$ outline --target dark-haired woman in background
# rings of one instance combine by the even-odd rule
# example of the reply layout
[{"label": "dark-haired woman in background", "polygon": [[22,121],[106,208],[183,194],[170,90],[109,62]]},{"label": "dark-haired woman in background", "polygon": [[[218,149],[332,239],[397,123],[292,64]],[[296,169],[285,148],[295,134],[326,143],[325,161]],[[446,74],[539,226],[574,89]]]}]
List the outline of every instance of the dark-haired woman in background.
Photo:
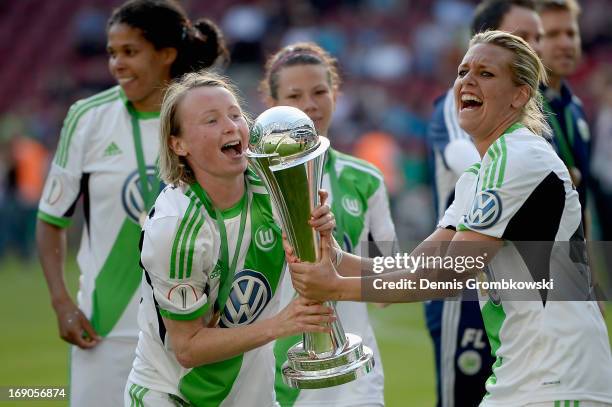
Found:
[{"label": "dark-haired woman in background", "polygon": [[[227,54],[221,35],[215,25],[205,19],[192,23],[181,8],[169,0],[136,0],[127,2],[114,10],[107,24],[107,45],[110,72],[119,85],[74,104],[65,119],[59,143],[40,204],[37,228],[37,245],[62,339],[71,344],[70,397],[72,406],[117,406],[123,404],[123,391],[134,355],[138,332],[136,320],[139,297],[136,293],[141,281],[138,253],[141,220],[153,203],[161,187],[155,167],[159,145],[159,110],[166,87],[171,81],[187,72],[208,67]],[[66,248],[66,234],[76,203],[82,197],[86,222],[77,259],[81,273],[77,306],[70,296],[63,279]]]}]

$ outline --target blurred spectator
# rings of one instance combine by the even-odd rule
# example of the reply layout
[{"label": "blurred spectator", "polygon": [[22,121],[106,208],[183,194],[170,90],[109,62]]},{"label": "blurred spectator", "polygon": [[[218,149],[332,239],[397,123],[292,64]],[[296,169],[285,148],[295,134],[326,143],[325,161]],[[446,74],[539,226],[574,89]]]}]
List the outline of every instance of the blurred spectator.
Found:
[{"label": "blurred spectator", "polygon": [[236,5],[229,8],[221,23],[222,29],[228,40],[233,44],[230,51],[233,63],[253,63],[257,64],[263,61],[262,48],[262,41],[265,34],[267,18],[262,8],[251,4],[245,5]]},{"label": "blurred spectator", "polygon": [[34,248],[34,234],[38,201],[40,197],[47,169],[49,154],[46,148],[27,133],[26,124],[21,116],[13,114],[5,114],[0,121],[0,146],[1,150],[0,179],[0,210],[2,218],[2,225],[0,229],[0,256],[9,248],[15,250],[20,257],[27,260],[33,260]]},{"label": "blurred spectator", "polygon": [[391,200],[398,194],[403,187],[403,180],[401,170],[401,155],[400,146],[392,135],[384,132],[369,132],[362,135],[357,141],[353,150],[353,154],[357,157],[361,158],[373,164],[382,172],[389,196]]},{"label": "blurred spectator", "polygon": [[76,48],[81,56],[86,57],[94,56],[105,52],[106,46],[106,26],[107,12],[94,5],[84,7],[75,15],[75,30],[74,37],[76,41]]},{"label": "blurred spectator", "polygon": [[612,118],[612,67],[608,65],[599,71],[593,83],[593,89],[597,92],[599,108],[594,133],[592,163],[591,161],[593,191],[597,215],[599,221],[600,239],[604,241],[612,241]]}]

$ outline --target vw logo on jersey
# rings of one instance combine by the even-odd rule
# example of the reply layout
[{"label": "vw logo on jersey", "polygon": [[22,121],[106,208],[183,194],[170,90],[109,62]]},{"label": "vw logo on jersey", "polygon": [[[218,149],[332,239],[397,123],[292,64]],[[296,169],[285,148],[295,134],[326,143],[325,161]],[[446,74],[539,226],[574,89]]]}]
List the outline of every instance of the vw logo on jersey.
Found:
[{"label": "vw logo on jersey", "polygon": [[[145,209],[144,201],[142,191],[142,186],[140,181],[139,170],[131,172],[124,183],[122,190],[122,202],[124,209],[131,220],[139,224],[141,214]],[[149,185],[153,185],[157,182],[156,177],[156,170],[155,166],[147,166],[147,176]],[[160,188],[158,192],[163,189],[164,185],[160,181]]]},{"label": "vw logo on jersey", "polygon": [[344,209],[351,215],[356,217],[360,216],[362,212],[361,207],[360,201],[359,200],[348,195],[344,195],[342,198],[341,202]]},{"label": "vw logo on jersey", "polygon": [[496,223],[500,217],[502,212],[502,204],[498,194],[492,190],[485,190],[487,191],[482,191],[476,195],[471,209],[466,219],[469,226],[474,229],[484,229]]},{"label": "vw logo on jersey", "polygon": [[273,249],[277,238],[276,234],[272,228],[268,226],[262,225],[257,228],[255,235],[255,243],[258,248],[263,251],[267,252]]},{"label": "vw logo on jersey", "polygon": [[257,271],[246,269],[236,274],[224,309],[220,319],[220,326],[227,328],[232,327],[249,324],[256,320],[269,302],[272,296],[272,290],[265,276]]}]

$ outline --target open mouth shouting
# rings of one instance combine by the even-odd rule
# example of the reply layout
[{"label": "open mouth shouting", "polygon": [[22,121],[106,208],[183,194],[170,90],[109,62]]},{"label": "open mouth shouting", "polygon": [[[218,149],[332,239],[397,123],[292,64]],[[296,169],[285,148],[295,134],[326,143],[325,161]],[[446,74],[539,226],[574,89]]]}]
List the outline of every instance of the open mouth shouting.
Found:
[{"label": "open mouth shouting", "polygon": [[224,144],[221,148],[221,152],[223,153],[230,158],[238,158],[242,157],[243,153],[242,143],[241,140],[234,140]]},{"label": "open mouth shouting", "polygon": [[479,98],[471,94],[462,94],[461,97],[460,111],[467,110],[475,110],[479,108],[483,105],[483,101]]}]

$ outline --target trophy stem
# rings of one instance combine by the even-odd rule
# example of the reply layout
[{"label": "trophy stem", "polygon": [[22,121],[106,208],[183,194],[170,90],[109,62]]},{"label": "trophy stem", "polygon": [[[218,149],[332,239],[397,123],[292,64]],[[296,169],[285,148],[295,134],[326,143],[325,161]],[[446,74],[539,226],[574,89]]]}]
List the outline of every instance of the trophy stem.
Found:
[{"label": "trophy stem", "polygon": [[[306,353],[312,357],[318,356],[327,357],[343,351],[346,347],[347,341],[345,332],[340,321],[337,320],[330,324],[331,329],[331,333],[303,333],[303,346]],[[337,314],[334,301],[333,303],[328,301],[323,304],[333,309],[335,314]]]}]

